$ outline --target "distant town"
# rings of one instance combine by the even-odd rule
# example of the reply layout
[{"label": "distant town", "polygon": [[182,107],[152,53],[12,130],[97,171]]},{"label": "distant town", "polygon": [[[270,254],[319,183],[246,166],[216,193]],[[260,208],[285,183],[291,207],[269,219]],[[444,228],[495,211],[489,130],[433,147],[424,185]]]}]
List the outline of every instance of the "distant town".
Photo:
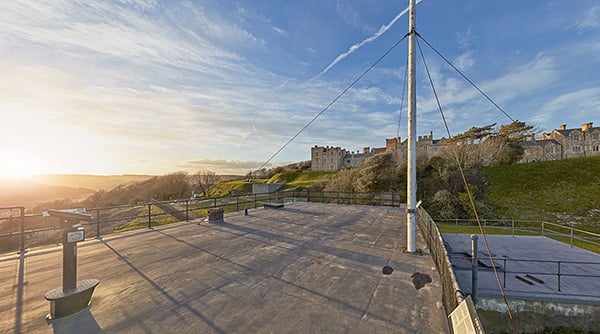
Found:
[{"label": "distant town", "polygon": [[[543,132],[540,138],[536,139],[534,134],[524,138],[523,145],[524,153],[520,163],[526,162],[556,160],[586,156],[600,156],[600,127],[593,127],[593,122],[588,122],[577,128],[567,128],[566,124],[559,125],[559,129],[555,129],[548,133]],[[335,171],[347,168],[358,168],[363,161],[374,155],[382,153],[391,153],[399,159],[406,159],[408,144],[407,139],[402,140],[398,137],[387,139],[385,147],[370,148],[365,146],[362,151],[349,151],[342,147],[320,146],[316,145],[311,148],[311,170],[316,171]],[[433,132],[426,136],[419,136],[417,140],[417,155],[429,158],[446,153],[451,145],[446,138],[434,139]]]}]

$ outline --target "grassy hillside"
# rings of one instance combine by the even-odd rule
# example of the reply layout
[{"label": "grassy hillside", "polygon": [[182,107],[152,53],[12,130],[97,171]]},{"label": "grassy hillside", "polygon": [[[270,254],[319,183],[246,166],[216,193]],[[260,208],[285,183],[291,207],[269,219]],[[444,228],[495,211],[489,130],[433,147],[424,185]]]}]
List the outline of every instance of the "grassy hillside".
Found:
[{"label": "grassy hillside", "polygon": [[284,185],[283,189],[290,189],[308,187],[319,181],[327,181],[333,177],[337,172],[309,172],[305,171],[303,172],[289,172],[277,173],[266,182],[269,183],[283,183]]},{"label": "grassy hillside", "polygon": [[279,190],[287,190],[308,187],[317,182],[329,180],[337,172],[305,172],[284,172],[278,173],[269,179],[253,179],[252,182],[248,182],[242,179],[223,181],[215,185],[211,192],[211,196],[222,196],[226,195],[231,191],[238,193],[252,193],[252,184],[259,183],[281,183],[285,185]]},{"label": "grassy hillside", "polygon": [[554,222],[567,223],[571,222],[583,227],[591,227],[595,230],[600,230],[600,157],[586,157],[553,161],[528,163],[506,166],[484,167],[484,174],[489,185],[489,192],[486,199],[497,211],[497,215],[513,218],[543,220]]},{"label": "grassy hillside", "polygon": [[245,180],[230,180],[228,181],[222,181],[216,184],[211,190],[211,196],[223,196],[227,195],[231,191],[238,193],[252,193],[252,182],[248,182]]}]

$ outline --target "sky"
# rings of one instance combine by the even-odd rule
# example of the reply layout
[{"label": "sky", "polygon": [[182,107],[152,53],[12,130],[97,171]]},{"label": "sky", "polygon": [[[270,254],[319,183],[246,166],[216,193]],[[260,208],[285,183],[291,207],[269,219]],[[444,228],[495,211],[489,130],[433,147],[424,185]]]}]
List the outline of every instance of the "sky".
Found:
[{"label": "sky", "polygon": [[[237,0],[176,1],[160,0],[13,0],[0,2],[0,178],[36,174],[164,174],[177,171],[212,170],[221,174],[244,174],[260,166],[372,64],[408,32],[407,0]],[[553,1],[529,1],[421,0],[417,6],[417,32],[462,71],[512,117],[535,126],[539,135],[566,123],[570,129],[591,121],[600,126],[600,2],[593,0]],[[311,146],[340,146],[352,151],[385,145],[385,138],[406,137],[406,98],[402,96],[405,74],[407,44],[405,39],[266,166],[309,160]],[[452,135],[476,126],[510,122],[421,41],[421,46]],[[417,128],[419,135],[447,136],[421,59],[417,56]]]}]

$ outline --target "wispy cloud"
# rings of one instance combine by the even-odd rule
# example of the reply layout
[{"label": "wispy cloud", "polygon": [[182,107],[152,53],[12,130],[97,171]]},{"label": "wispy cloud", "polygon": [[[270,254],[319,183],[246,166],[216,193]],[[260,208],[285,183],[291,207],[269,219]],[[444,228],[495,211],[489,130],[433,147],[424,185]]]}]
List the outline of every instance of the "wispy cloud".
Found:
[{"label": "wispy cloud", "polygon": [[[242,175],[261,166],[263,162],[247,160],[241,161],[243,160],[206,159],[198,160],[189,161],[178,166],[181,168],[199,170],[199,169],[218,170],[222,174],[227,174]],[[266,164],[266,169],[273,166],[270,164]]]},{"label": "wispy cloud", "polygon": [[575,27],[580,30],[595,29],[600,28],[600,5],[597,5],[586,11],[585,15],[579,19],[575,23]]},{"label": "wispy cloud", "polygon": [[[337,56],[333,62],[328,65],[325,69],[318,74],[315,78],[317,78],[323,75],[329,71],[333,67],[341,61],[350,55],[358,50],[363,46],[374,41],[382,35],[387,31],[401,18],[409,11],[409,7],[407,7],[395,16],[388,24],[383,26],[376,32],[366,39],[360,42],[353,45],[345,52]],[[417,0],[416,3],[419,3],[423,0]]]}]

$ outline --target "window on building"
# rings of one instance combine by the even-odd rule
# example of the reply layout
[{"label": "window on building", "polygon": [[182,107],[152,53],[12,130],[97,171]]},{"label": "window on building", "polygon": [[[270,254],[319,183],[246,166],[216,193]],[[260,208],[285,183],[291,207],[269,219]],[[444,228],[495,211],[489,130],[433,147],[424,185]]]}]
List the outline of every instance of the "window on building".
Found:
[{"label": "window on building", "polygon": [[600,145],[597,145],[593,146],[593,151],[596,152],[600,152]]},{"label": "window on building", "polygon": [[573,135],[573,141],[579,141],[580,139],[579,135]]},{"label": "window on building", "polygon": [[581,152],[581,147],[579,146],[573,146],[572,149],[573,152],[576,153]]},{"label": "window on building", "polygon": [[347,163],[350,163],[352,161],[349,159],[347,159]]}]

